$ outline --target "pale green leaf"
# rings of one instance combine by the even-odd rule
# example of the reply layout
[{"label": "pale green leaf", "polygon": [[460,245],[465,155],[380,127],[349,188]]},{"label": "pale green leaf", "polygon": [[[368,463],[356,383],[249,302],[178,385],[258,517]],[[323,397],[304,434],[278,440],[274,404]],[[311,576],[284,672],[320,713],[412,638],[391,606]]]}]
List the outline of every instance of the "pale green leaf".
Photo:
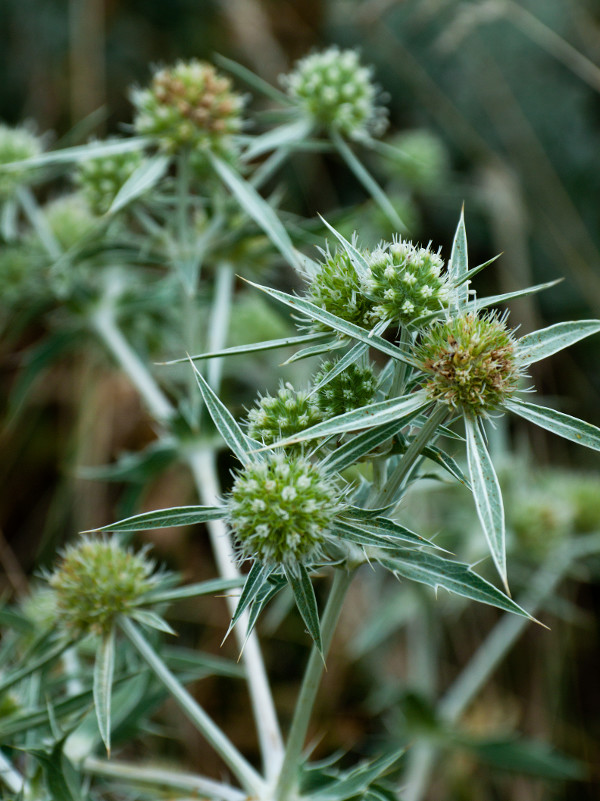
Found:
[{"label": "pale green leaf", "polygon": [[412,356],[381,337],[336,316],[303,298],[294,296],[284,292],[249,281],[246,282],[277,299],[294,310],[325,324],[345,335],[358,340],[394,358],[418,368],[420,366]]},{"label": "pale green leaf", "polygon": [[403,754],[405,749],[401,749],[370,762],[365,762],[344,774],[322,788],[314,790],[310,794],[311,801],[345,801],[350,798],[361,797],[367,790],[370,784],[383,776],[400,758]]},{"label": "pale green leaf", "polygon": [[276,102],[286,105],[293,105],[292,99],[286,94],[270,84],[250,70],[237,62],[217,53],[214,58],[215,62],[231,73],[239,78],[250,86]]},{"label": "pale green leaf", "polygon": [[465,417],[465,425],[467,448],[468,466],[472,490],[479,519],[481,523],[493,560],[506,587],[507,585],[504,511],[500,486],[478,422]]},{"label": "pale green leaf", "polygon": [[560,283],[563,279],[558,279],[552,281],[536,285],[520,290],[476,299],[468,302],[464,307],[466,312],[476,311],[489,306],[499,304],[520,297],[531,295],[552,287]]},{"label": "pale green leaf", "polygon": [[439,548],[428,540],[403,526],[395,521],[381,517],[376,518],[361,524],[372,531],[382,534],[396,542],[407,542],[412,544],[421,546],[426,545],[430,547]]},{"label": "pale green leaf", "polygon": [[335,236],[342,246],[349,258],[357,274],[357,278],[365,278],[369,269],[369,265],[364,255],[350,242],[339,232],[332,226],[319,214],[321,220],[331,233]]},{"label": "pale green leaf", "polygon": [[253,138],[244,152],[243,157],[245,161],[249,161],[270,151],[281,148],[289,148],[295,144],[306,139],[310,134],[314,126],[312,120],[307,117],[302,117],[291,122],[283,124],[260,135]]},{"label": "pale green leaf", "polygon": [[414,416],[415,412],[427,405],[431,402],[424,392],[417,392],[409,395],[378,402],[361,407],[312,426],[293,436],[276,443],[277,446],[285,446],[299,442],[340,434],[358,429],[372,428],[389,422],[402,423]]},{"label": "pale green leaf", "polygon": [[342,340],[336,339],[336,340],[325,342],[324,343],[304,348],[296,352],[282,363],[282,367],[301,360],[326,353],[329,353],[343,347],[346,343]]},{"label": "pale green leaf", "polygon": [[448,266],[448,271],[450,282],[456,286],[456,295],[457,305],[459,308],[465,305],[468,300],[468,285],[466,281],[468,274],[468,255],[466,233],[464,217],[464,208],[463,206],[455,234],[450,259]]},{"label": "pale green leaf", "polygon": [[101,531],[110,531],[114,532],[127,531],[138,531],[142,530],[166,528],[174,526],[182,526],[193,525],[223,518],[227,511],[222,507],[187,506],[156,510],[135,515],[105,526],[92,529],[85,533]]},{"label": "pale green leaf", "polygon": [[256,598],[259,593],[268,581],[269,575],[273,572],[273,568],[268,565],[264,565],[256,560],[249,572],[232,618],[225,639],[239,619],[242,614],[247,608]]},{"label": "pale green leaf", "polygon": [[526,335],[519,339],[517,345],[518,360],[527,365],[537,362],[593,334],[600,332],[600,320],[582,320],[580,321],[562,322]]},{"label": "pale green leaf", "polygon": [[367,350],[367,346],[363,343],[356,343],[345,355],[339,359],[329,371],[324,376],[318,384],[313,387],[310,393],[311,396],[315,394],[350,366],[360,359]]},{"label": "pale green leaf", "polygon": [[591,424],[561,412],[517,399],[505,401],[506,408],[527,420],[557,435],[594,450],[600,450],[600,429]]},{"label": "pale green leaf", "polygon": [[457,285],[461,285],[467,281],[469,281],[480,272],[487,267],[493,263],[499,258],[501,254],[497,254],[497,255],[493,257],[485,262],[471,269],[464,275],[462,277],[457,283]]},{"label": "pale green leaf", "polygon": [[61,163],[74,163],[122,153],[142,150],[147,146],[152,143],[152,139],[145,137],[133,137],[114,141],[98,142],[47,152],[29,159],[0,165],[0,171],[20,170],[25,167],[30,168]]},{"label": "pale green leaf", "polygon": [[301,563],[293,567],[284,566],[285,574],[293,592],[297,608],[318,650],[322,654],[322,645],[320,625],[317,604],[313,586],[306,568]]},{"label": "pale green leaf", "polygon": [[387,441],[409,422],[410,418],[403,420],[400,424],[395,421],[366,430],[345,442],[339,447],[329,453],[321,463],[328,472],[341,472],[362,459],[366,455]]},{"label": "pale green leaf", "polygon": [[377,559],[383,567],[400,576],[429,586],[437,590],[440,587],[458,595],[533,619],[528,613],[500,590],[475,573],[470,566],[424,550],[407,549],[404,555],[395,554],[394,558],[389,558],[384,554]]},{"label": "pale green leaf", "polygon": [[176,632],[162,617],[150,610],[146,609],[135,609],[128,613],[129,616],[144,626],[160,631],[164,633],[176,636]]},{"label": "pale green leaf", "polygon": [[145,161],[136,169],[119,190],[112,203],[107,213],[108,215],[113,214],[119,211],[127,205],[154,187],[164,176],[169,166],[170,161],[169,157],[162,155],[157,155]]},{"label": "pale green leaf", "polygon": [[230,165],[210,151],[206,151],[215,171],[226,185],[244,210],[260,227],[291,265],[298,268],[303,267],[285,228],[272,208],[249,183],[244,180]]},{"label": "pale green leaf", "polygon": [[240,587],[244,582],[244,577],[240,576],[236,578],[218,578],[164,590],[159,589],[155,591],[148,593],[144,596],[145,603],[151,604],[168,603],[182,599],[214,594],[223,594],[233,589]]},{"label": "pale green leaf", "polygon": [[308,342],[326,339],[330,335],[325,333],[312,333],[298,336],[289,337],[230,347],[221,350],[194,355],[159,363],[164,366],[179,364],[185,362],[219,358],[232,355],[244,355],[248,353],[264,351],[294,346]]},{"label": "pale green leaf", "polygon": [[260,457],[252,452],[253,448],[251,440],[245,435],[231,414],[215,393],[192,362],[192,367],[206,407],[217,429],[225,442],[242,464],[260,461]]},{"label": "pale green leaf", "polygon": [[96,653],[93,676],[93,694],[96,716],[101,737],[105,745],[108,756],[110,756],[111,698],[115,659],[115,635],[114,628],[111,628],[99,641]]}]

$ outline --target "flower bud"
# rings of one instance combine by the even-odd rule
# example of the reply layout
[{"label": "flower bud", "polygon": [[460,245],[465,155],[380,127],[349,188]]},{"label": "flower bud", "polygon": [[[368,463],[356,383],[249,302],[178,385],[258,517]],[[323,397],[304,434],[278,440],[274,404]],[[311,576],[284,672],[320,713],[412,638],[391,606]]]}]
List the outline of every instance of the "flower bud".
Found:
[{"label": "flower bud", "polygon": [[[0,165],[29,159],[39,155],[42,149],[40,140],[25,127],[12,128],[0,123]],[[0,171],[0,201],[4,200],[11,196],[22,181],[27,171],[23,168],[16,168],[10,171]]]},{"label": "flower bud", "polygon": [[248,433],[250,437],[267,445],[271,445],[282,439],[286,439],[320,422],[321,416],[315,404],[308,396],[306,392],[296,391],[289,382],[279,388],[276,396],[266,395],[260,398],[255,408],[250,410],[248,416]]},{"label": "flower bud", "polygon": [[[307,299],[317,306],[347,321],[364,328],[369,327],[370,316],[372,304],[362,292],[354,269],[347,254],[340,249],[331,254],[327,251],[325,261],[320,264],[318,272],[312,279],[308,292]],[[326,324],[316,321],[311,326],[314,331],[327,331],[331,330]]]},{"label": "flower bud", "polygon": [[[317,404],[324,419],[328,419],[364,406],[371,402],[376,390],[376,378],[371,368],[361,369],[356,364],[351,364],[316,392]],[[315,385],[319,384],[335,366],[335,362],[325,362],[314,378]]]},{"label": "flower bud", "polygon": [[94,214],[101,215],[107,212],[119,191],[126,181],[141,164],[143,159],[142,153],[137,150],[94,158],[79,164],[76,179],[89,206]]}]

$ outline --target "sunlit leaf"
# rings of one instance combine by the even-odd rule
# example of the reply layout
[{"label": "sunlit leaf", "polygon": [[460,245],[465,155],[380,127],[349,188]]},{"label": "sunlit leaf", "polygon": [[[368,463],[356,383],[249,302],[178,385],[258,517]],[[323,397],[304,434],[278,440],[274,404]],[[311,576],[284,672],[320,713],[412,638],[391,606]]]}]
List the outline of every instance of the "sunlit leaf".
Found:
[{"label": "sunlit leaf", "polygon": [[320,653],[322,653],[322,643],[319,617],[317,604],[313,586],[306,568],[301,563],[293,567],[284,566],[285,573],[295,598],[296,605],[312,639]]},{"label": "sunlit leaf", "polygon": [[182,526],[193,525],[223,518],[226,513],[224,507],[184,506],[164,509],[138,514],[108,525],[94,529],[89,531],[110,531],[114,532],[125,531],[138,531],[142,530],[166,528],[174,526]]},{"label": "sunlit leaf", "polygon": [[590,335],[600,332],[600,320],[583,320],[581,321],[565,322],[559,323],[524,336],[519,339],[517,345],[517,352],[520,361],[527,365],[537,362],[573,344]]},{"label": "sunlit leaf", "polygon": [[112,627],[99,641],[96,653],[93,676],[93,695],[97,721],[101,737],[105,745],[107,753],[110,757],[111,703],[111,698],[115,659],[115,633]]},{"label": "sunlit leaf", "polygon": [[156,155],[141,164],[129,177],[117,193],[107,213],[109,215],[114,214],[158,184],[166,173],[170,163],[170,158],[164,155]]},{"label": "sunlit leaf", "polygon": [[527,420],[557,435],[594,450],[600,450],[600,429],[591,424],[561,412],[517,399],[512,399],[504,403],[506,408]]},{"label": "sunlit leaf", "polygon": [[459,308],[465,305],[468,300],[468,284],[466,281],[468,274],[468,255],[466,233],[464,218],[464,208],[463,206],[455,234],[449,263],[448,264],[448,271],[450,282],[456,286],[455,290],[456,294],[457,305]]}]

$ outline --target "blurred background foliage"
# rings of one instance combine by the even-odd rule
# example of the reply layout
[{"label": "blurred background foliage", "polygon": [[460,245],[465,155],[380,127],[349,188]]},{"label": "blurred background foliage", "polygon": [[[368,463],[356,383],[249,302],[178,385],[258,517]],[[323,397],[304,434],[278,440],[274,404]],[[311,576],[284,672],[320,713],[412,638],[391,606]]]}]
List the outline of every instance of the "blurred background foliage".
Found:
[{"label": "blurred background foliage", "polygon": [[[261,0],[2,0],[0,7],[0,120],[11,125],[26,121],[53,147],[124,132],[131,120],[130,86],[147,84],[151,66],[194,57],[211,60],[216,52],[236,60],[273,84],[298,56],[329,44],[359,48],[389,100],[391,125],[385,139],[400,150],[396,159],[384,159],[378,151],[365,153],[367,164],[388,193],[414,240],[442,244],[446,259],[461,203],[466,203],[471,263],[504,253],[494,269],[483,274],[479,287],[497,293],[564,276],[564,282],[545,293],[513,303],[510,320],[524,333],[559,320],[600,317],[600,9],[596,0],[479,0]],[[0,348],[3,405],[7,418],[0,451],[0,554],[5,594],[26,592],[27,577],[78,529],[112,519],[140,496],[143,480],[127,493],[120,484],[81,480],[76,467],[111,463],[123,450],[135,452],[153,440],[153,432],[132,387],[94,350],[67,351],[35,384],[16,424],[9,414],[23,359],[45,334],[33,308],[27,325],[7,330]],[[462,756],[447,763],[427,798],[442,799],[597,799],[600,749],[600,655],[597,647],[600,565],[590,560],[571,572],[553,608],[552,634],[531,627],[469,713]],[[319,721],[336,720],[323,747],[368,750],[382,733],[369,731],[368,712],[394,699],[386,736],[420,730],[427,724],[426,693],[418,693],[419,664],[411,663],[411,631],[396,600],[389,609],[389,628],[369,615],[369,600],[388,590],[366,584],[349,605],[337,652],[330,660]],[[543,559],[548,537],[600,531],[600,480],[592,471],[597,457],[525,427],[501,433],[521,455],[505,458],[505,480],[515,562]],[[348,235],[357,229],[366,245],[391,236],[389,224],[334,154],[297,154],[269,190],[285,187],[281,207],[291,215],[327,214]],[[580,417],[600,425],[600,347],[596,336],[535,367],[534,380],[540,391]],[[487,772],[490,765],[513,765],[519,749],[479,748],[477,762],[474,735],[495,735],[515,728],[554,744],[591,768],[587,783],[548,782]],[[460,604],[449,604],[443,621],[433,624],[441,684],[447,684],[495,621],[495,611],[477,608],[459,619]],[[424,535],[447,529],[448,543],[476,525],[460,490],[432,489],[425,499],[410,499],[422,514]],[[270,657],[282,710],[288,708],[304,637],[297,620],[280,627],[276,609],[269,624],[275,633]],[[212,571],[204,544],[177,531],[155,539],[160,553],[189,577],[208,578]],[[189,496],[189,480],[180,468],[171,468],[143,491],[148,507],[178,505]],[[240,307],[237,323],[242,330],[260,316],[265,329],[255,339],[284,335],[285,323],[248,303]],[[225,621],[205,616],[200,638],[205,648],[216,645]],[[248,399],[235,362],[228,377],[230,394],[239,411]],[[208,704],[219,694],[218,680],[207,680],[202,691]],[[356,628],[364,632],[354,652],[343,652]],[[532,476],[530,464],[551,463],[561,467]],[[269,364],[251,378],[263,389],[268,381]],[[201,745],[194,741],[187,758],[197,762]],[[269,108],[265,99],[254,97],[250,105],[258,110]],[[200,611],[182,608],[181,615],[197,622]],[[588,501],[573,498],[585,483]],[[414,590],[403,591],[408,610]],[[289,272],[275,275],[284,286]]]}]

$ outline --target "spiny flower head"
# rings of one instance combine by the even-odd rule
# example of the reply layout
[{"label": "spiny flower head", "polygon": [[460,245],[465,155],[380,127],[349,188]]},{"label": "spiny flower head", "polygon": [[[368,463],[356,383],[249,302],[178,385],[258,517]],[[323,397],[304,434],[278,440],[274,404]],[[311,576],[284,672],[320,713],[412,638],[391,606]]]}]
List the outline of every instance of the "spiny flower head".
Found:
[{"label": "spiny flower head", "polygon": [[133,123],[139,134],[157,137],[166,150],[175,151],[185,147],[191,147],[199,157],[202,151],[208,149],[226,157],[233,157],[236,151],[230,137],[241,129],[242,122],[241,113],[244,101],[243,97],[232,90],[230,79],[219,74],[211,64],[197,60],[179,61],[173,67],[161,69],[155,72],[150,88],[132,91],[132,99],[138,113]]},{"label": "spiny flower head", "polygon": [[249,436],[267,445],[271,445],[279,440],[288,438],[319,422],[322,419],[318,409],[306,392],[296,390],[289,382],[280,387],[275,397],[268,394],[260,398],[255,408],[250,410],[248,416],[248,430]]},{"label": "spiny flower head", "polygon": [[47,204],[44,210],[44,214],[52,233],[63,250],[68,250],[78,244],[83,239],[90,234],[97,225],[97,220],[92,215],[79,193],[72,193],[58,198]]},{"label": "spiny flower head", "polygon": [[120,189],[137,168],[141,165],[143,158],[142,152],[137,151],[131,151],[94,158],[79,164],[76,180],[92,212],[100,216],[107,212]]},{"label": "spiny flower head", "polygon": [[[325,254],[325,260],[319,265],[319,269],[312,279],[308,292],[307,299],[317,306],[347,321],[364,328],[369,327],[372,304],[362,292],[353,266],[346,252],[337,248],[332,255],[328,250]],[[331,331],[327,325],[315,320],[311,325],[312,329],[316,331]]]},{"label": "spiny flower head", "polygon": [[145,595],[157,586],[162,579],[161,575],[154,573],[155,563],[142,552],[137,553],[125,548],[115,539],[85,537],[77,543],[67,547],[62,556],[62,560],[48,580],[55,593],[57,616],[60,623],[70,635],[77,637],[92,633],[102,635],[112,627],[117,616],[128,613],[143,603]]},{"label": "spiny flower head", "polygon": [[431,398],[445,403],[471,417],[484,416],[496,409],[516,391],[521,372],[515,351],[515,341],[504,320],[493,314],[481,317],[473,313],[466,313],[447,320],[435,323],[426,333],[417,351],[417,358],[430,376],[425,388]]},{"label": "spiny flower head", "polygon": [[[26,160],[39,155],[42,149],[40,140],[25,127],[17,127],[13,128],[0,123],[0,165]],[[0,200],[10,197],[22,181],[26,170],[16,169],[12,171],[0,171]]]},{"label": "spiny flower head", "polygon": [[[317,405],[324,419],[328,419],[361,407],[371,402],[375,393],[377,383],[373,370],[369,368],[360,369],[356,364],[351,364],[316,392]],[[314,378],[315,385],[319,384],[335,366],[335,362],[328,361],[322,364],[321,368]]]},{"label": "spiny flower head", "polygon": [[271,453],[264,462],[248,465],[237,475],[228,500],[228,519],[236,537],[241,554],[256,559],[265,564],[290,566],[313,561],[319,554],[334,518],[339,509],[339,490],[319,468],[301,456],[287,456]]},{"label": "spiny flower head", "polygon": [[351,50],[340,50],[336,45],[324,51],[309,55],[296,62],[294,70],[280,79],[290,96],[323,128],[330,128],[350,138],[381,134],[387,125],[385,108],[377,105],[378,89],[372,81],[372,68],[361,65],[357,51]]},{"label": "spiny flower head", "polygon": [[371,315],[374,320],[386,320],[407,326],[423,315],[441,310],[447,302],[447,280],[442,274],[444,263],[440,256],[429,249],[417,247],[410,242],[399,239],[393,242],[383,244],[366,257],[370,267],[363,281],[363,290],[373,304]]}]

